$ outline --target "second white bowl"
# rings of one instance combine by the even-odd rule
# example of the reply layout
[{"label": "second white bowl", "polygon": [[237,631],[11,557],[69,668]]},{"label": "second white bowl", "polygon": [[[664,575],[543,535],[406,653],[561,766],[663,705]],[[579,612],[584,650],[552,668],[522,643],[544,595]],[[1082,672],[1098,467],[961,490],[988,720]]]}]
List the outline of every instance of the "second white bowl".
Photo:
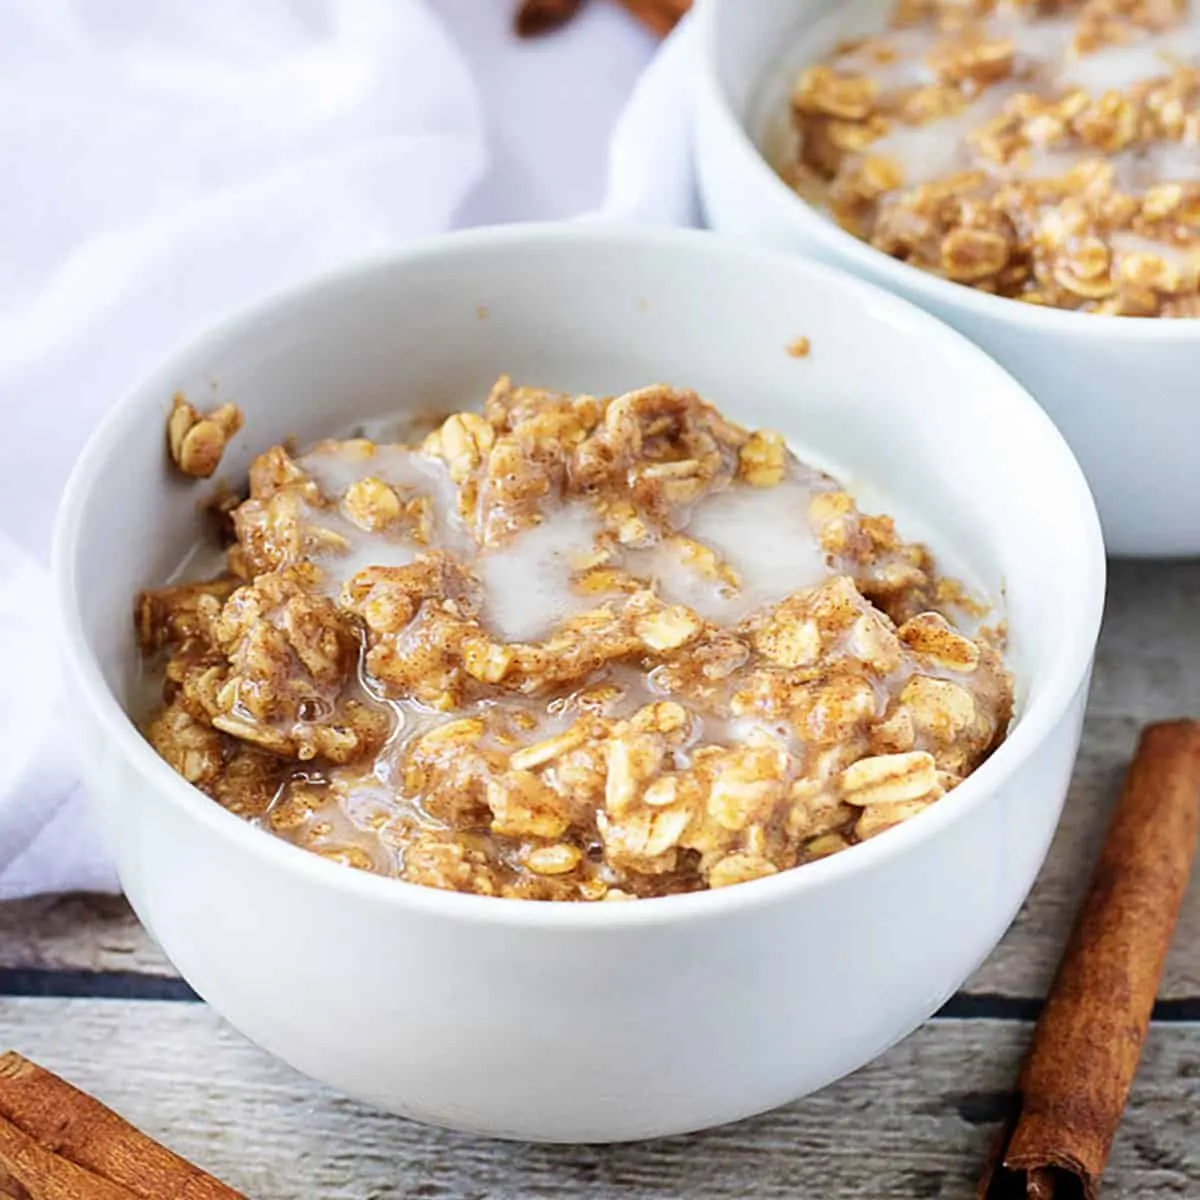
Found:
[{"label": "second white bowl", "polygon": [[695,98],[695,145],[702,198],[709,223],[717,232],[756,244],[791,250],[848,269],[909,299],[953,325],[1007,368],[1049,412],[1077,455],[1095,495],[1109,552],[1116,555],[1179,556],[1200,554],[1200,320],[1161,320],[1108,317],[1040,308],[988,295],[941,279],[893,259],[849,234],[803,201],[778,177],[759,150],[786,97],[788,77],[801,66],[794,52],[819,21],[835,38],[875,15],[877,28],[891,8],[890,0],[698,0],[699,50]]}]

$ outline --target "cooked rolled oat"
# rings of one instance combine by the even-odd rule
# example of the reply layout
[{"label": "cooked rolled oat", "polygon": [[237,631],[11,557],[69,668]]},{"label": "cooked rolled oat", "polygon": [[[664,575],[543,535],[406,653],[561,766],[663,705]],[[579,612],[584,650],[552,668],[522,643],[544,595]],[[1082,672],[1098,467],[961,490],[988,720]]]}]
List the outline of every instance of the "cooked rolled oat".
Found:
[{"label": "cooked rolled oat", "polygon": [[174,463],[183,473],[198,478],[206,478],[212,475],[218,466],[228,442],[242,428],[243,416],[235,404],[226,403],[206,414],[201,414],[180,395],[176,395],[167,425],[168,450]]},{"label": "cooked rolled oat", "polygon": [[1011,714],[1011,680],[992,640],[959,631],[950,618],[970,608],[961,588],[939,576],[926,549],[900,540],[889,517],[863,515],[834,480],[798,462],[776,433],[739,429],[694,394],[659,385],[607,400],[517,387],[502,378],[479,413],[453,414],[420,445],[378,445],[362,439],[323,442],[297,459],[277,445],[254,461],[221,577],[142,592],[135,613],[147,667],[162,674],[162,704],[145,726],[148,740],[179,773],[229,809],[334,861],[432,886],[497,896],[574,900],[653,896],[730,884],[774,873],[852,846],[933,804],[979,764],[1003,737]]},{"label": "cooked rolled oat", "polygon": [[1034,304],[1114,315],[1200,317],[1200,21],[1183,0],[897,0],[889,27],[841,45],[799,78],[790,100],[797,139],[779,164],[781,173],[805,199],[828,210],[845,229],[894,257],[951,281]]}]

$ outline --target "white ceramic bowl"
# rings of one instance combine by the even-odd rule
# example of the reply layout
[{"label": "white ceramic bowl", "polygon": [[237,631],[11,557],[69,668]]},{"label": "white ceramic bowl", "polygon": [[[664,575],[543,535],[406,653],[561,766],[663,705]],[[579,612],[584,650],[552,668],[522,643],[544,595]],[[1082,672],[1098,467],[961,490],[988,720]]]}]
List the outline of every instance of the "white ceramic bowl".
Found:
[{"label": "white ceramic bowl", "polygon": [[793,250],[852,271],[912,300],[957,328],[1009,370],[1046,408],[1078,456],[1098,503],[1109,553],[1138,556],[1200,555],[1200,320],[1152,320],[1106,317],[1028,306],[951,283],[889,257],[857,239],[796,196],[766,162],[758,147],[775,135],[790,83],[806,62],[805,43],[828,46],[845,34],[879,27],[893,0],[698,0],[699,61],[695,81],[695,145],[702,198],[709,224],[720,233],[765,246]]},{"label": "white ceramic bowl", "polygon": [[[1056,824],[1075,754],[1102,601],[1104,561],[1094,506],[1072,455],[1039,407],[978,349],[910,305],[823,266],[741,249],[706,234],[582,228],[489,230],[437,242],[322,279],[233,319],[181,352],[115,407],[84,453],[63,500],[56,545],[57,592],[85,772],[130,901],[186,979],[237,1028],[301,1070],[371,1104],[440,1124],[520,1139],[603,1141],[671,1134],[736,1119],[798,1097],[867,1062],[937,1009],[995,944],[1030,889]],[[166,466],[162,431],[173,393],[238,402],[247,418],[221,473],[242,478],[252,456],[289,434],[305,441],[390,411],[477,403],[500,371],[532,383],[609,393],[661,379],[694,386],[735,417],[784,429],[803,452],[835,467],[864,496],[933,518],[937,543],[1006,601],[1022,711],[1008,742],[948,799],[896,830],[826,861],[722,891],[621,904],[560,905],[449,894],[343,868],[254,829],[187,785],[141,739],[123,710],[135,669],[130,600],[137,588],[162,581],[200,530],[197,500],[210,489],[179,480]],[[783,347],[801,333],[813,339],[810,359],[789,358]]]}]

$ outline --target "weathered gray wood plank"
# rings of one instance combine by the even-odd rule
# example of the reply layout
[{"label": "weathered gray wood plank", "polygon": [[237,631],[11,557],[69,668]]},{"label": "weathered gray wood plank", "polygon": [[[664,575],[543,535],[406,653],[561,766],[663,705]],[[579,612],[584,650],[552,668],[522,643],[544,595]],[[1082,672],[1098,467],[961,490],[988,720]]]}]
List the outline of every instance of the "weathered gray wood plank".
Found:
[{"label": "weathered gray wood plank", "polygon": [[[1200,714],[1200,562],[1145,563],[1111,562],[1108,600],[1089,703],[1083,743],[1063,820],[1038,883],[1005,939],[968,985],[973,990],[1018,995],[1043,995],[1047,989],[1059,954],[1087,885],[1112,807],[1142,726],[1156,720]],[[1159,994],[1171,997],[1200,995],[1200,870],[1196,870],[1185,900]]]},{"label": "weathered gray wood plank", "polygon": [[0,904],[0,967],[18,967],[106,971],[129,971],[172,976],[176,971],[138,921],[123,897],[92,895],[44,896]]},{"label": "weathered gray wood plank", "polygon": [[[1105,822],[1141,725],[1152,720],[1200,711],[1200,563],[1113,563],[1108,610],[1099,652],[1084,744],[1064,819],[1043,874],[1022,913],[1000,947],[968,985],[971,990],[1028,996],[1044,993],[1103,834]],[[69,896],[0,905],[0,966],[31,966],[172,973],[172,969],[120,900]],[[1187,899],[1163,984],[1163,996],[1200,995],[1200,881],[1197,877]]]},{"label": "weathered gray wood plank", "polygon": [[[151,1002],[12,1000],[0,1002],[0,1043],[9,1044],[95,1094],[140,1127],[258,1200],[319,1196],[333,1200],[402,1197],[430,1200],[598,1196],[645,1200],[685,1197],[839,1200],[967,1200],[1029,1032],[1022,1022],[940,1021],[926,1026],[875,1064],[814,1097],[756,1119],[693,1137],[614,1147],[537,1147],[500,1143],[436,1131],[362,1108],[307,1081],[254,1048],[202,1006]],[[1200,1195],[1200,1147],[1191,1129],[1200,1080],[1200,1025],[1166,1025],[1153,1028],[1106,1179],[1105,1195],[1154,1200]]]}]

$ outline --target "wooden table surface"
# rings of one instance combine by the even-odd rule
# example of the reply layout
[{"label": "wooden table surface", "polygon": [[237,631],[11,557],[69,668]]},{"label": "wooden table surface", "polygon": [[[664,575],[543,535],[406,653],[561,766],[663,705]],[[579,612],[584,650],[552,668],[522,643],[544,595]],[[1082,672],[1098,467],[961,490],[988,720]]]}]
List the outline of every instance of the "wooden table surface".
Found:
[{"label": "wooden table surface", "polygon": [[[151,1134],[256,1199],[413,1197],[420,1200],[591,1196],[628,1198],[947,1198],[968,1198],[1052,974],[1140,726],[1151,720],[1200,711],[1200,563],[1115,563],[1082,750],[1062,825],[1036,888],[1001,945],[942,1012],[880,1060],[814,1096],[762,1117],[696,1136],[614,1147],[530,1147],[445,1133],[371,1111],[306,1080],[248,1043],[193,997],[120,899],[73,895],[0,905],[0,1049],[14,1048],[93,1093]],[[1161,988],[1159,1005],[1105,1180],[1105,1196],[1151,1200],[1200,1196],[1200,1119],[1192,1123],[1200,1102],[1200,877],[1189,892]]]}]

